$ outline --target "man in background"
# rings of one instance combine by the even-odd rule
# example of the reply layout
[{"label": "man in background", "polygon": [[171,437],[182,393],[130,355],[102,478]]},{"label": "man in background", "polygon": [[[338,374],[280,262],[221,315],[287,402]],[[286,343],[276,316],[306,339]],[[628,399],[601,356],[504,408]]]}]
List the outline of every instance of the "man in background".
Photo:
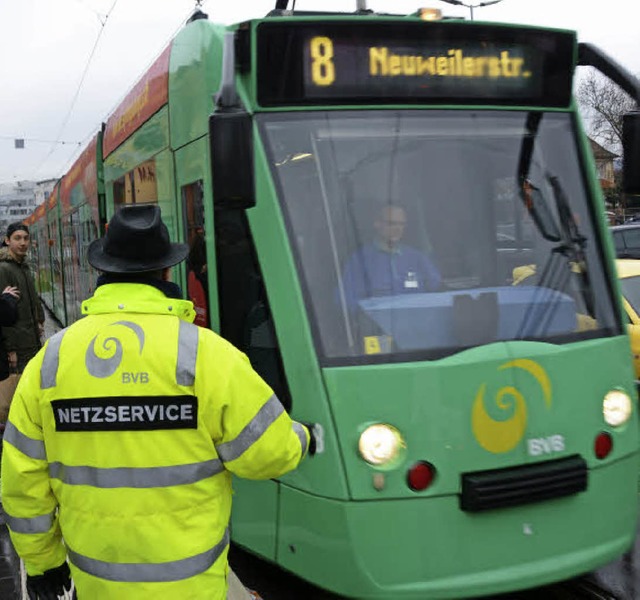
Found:
[{"label": "man in background", "polygon": [[[44,311],[35,287],[34,279],[26,259],[30,246],[29,228],[21,222],[9,224],[5,238],[5,247],[0,248],[0,290],[10,285],[19,291],[20,296],[17,303],[17,319],[12,326],[3,327],[2,331],[9,368],[12,373],[20,375],[29,361],[41,349],[41,339],[44,329]],[[0,389],[0,423],[5,423],[13,394],[13,385]],[[17,376],[12,383],[17,383]]]}]

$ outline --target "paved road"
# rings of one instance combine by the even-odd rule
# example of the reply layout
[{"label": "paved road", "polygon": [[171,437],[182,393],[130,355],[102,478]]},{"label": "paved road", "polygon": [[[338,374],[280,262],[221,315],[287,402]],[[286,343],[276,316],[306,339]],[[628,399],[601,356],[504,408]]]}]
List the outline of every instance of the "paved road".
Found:
[{"label": "paved road", "polygon": [[640,597],[640,527],[637,532],[634,547],[619,559],[589,575],[598,585],[607,590],[616,598],[623,600],[638,600]]},{"label": "paved road", "polygon": [[11,544],[4,517],[4,512],[0,509],[0,599],[5,600],[19,599],[20,582],[19,561]]},{"label": "paved road", "polygon": [[[343,596],[332,594],[305,582],[276,566],[267,563],[232,545],[229,555],[230,564],[236,573],[246,586],[259,592],[264,600],[346,600]],[[494,596],[478,600],[636,600],[640,598],[627,583],[627,578],[620,573],[616,562],[606,568],[608,581],[617,592],[613,594],[610,589],[600,587],[603,579],[599,577],[600,571],[581,578],[570,580],[553,585],[536,588],[525,591]]]}]

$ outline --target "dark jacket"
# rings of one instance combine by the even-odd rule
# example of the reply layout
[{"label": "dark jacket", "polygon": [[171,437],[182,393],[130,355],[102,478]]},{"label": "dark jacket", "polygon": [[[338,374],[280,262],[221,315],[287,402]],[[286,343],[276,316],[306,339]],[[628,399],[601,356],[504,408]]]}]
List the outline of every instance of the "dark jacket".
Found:
[{"label": "dark jacket", "polygon": [[16,286],[20,292],[20,298],[17,303],[17,320],[13,326],[3,327],[3,332],[6,352],[17,351],[19,362],[18,368],[19,372],[26,361],[37,353],[41,346],[38,323],[44,323],[44,313],[42,305],[36,291],[33,276],[26,262],[19,263],[12,256],[7,248],[0,248],[0,292],[8,285]]},{"label": "dark jacket", "polygon": [[[15,324],[17,317],[17,299],[8,294],[0,294],[0,326],[5,327]],[[9,376],[10,372],[4,338],[2,334],[2,330],[0,330],[0,382]]]}]

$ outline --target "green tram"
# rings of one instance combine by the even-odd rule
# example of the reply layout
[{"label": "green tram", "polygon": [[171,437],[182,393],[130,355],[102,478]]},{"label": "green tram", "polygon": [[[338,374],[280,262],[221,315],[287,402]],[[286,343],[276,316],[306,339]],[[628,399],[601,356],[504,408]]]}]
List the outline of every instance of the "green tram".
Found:
[{"label": "green tram", "polygon": [[[96,278],[87,269],[83,251],[118,207],[129,203],[158,202],[174,239],[190,243],[189,260],[173,273],[196,305],[199,325],[213,328],[244,351],[296,419],[314,424],[317,453],[280,481],[236,482],[231,536],[237,544],[319,586],[349,598],[393,600],[479,596],[540,585],[586,572],[616,558],[633,544],[638,512],[638,424],[637,395],[595,167],[572,95],[572,79],[578,64],[593,64],[639,99],[639,83],[595,48],[577,42],[574,31],[437,18],[427,9],[413,15],[295,13],[277,8],[265,17],[230,27],[214,24],[197,11],[111,115],[88,150],[61,180],[58,212],[32,219],[40,255],[40,273],[49,274],[51,298],[73,304],[89,294]],[[633,112],[625,120],[626,190],[639,194],[640,120]],[[66,305],[61,318],[77,318],[78,308]],[[431,283],[421,269],[428,262]]]}]

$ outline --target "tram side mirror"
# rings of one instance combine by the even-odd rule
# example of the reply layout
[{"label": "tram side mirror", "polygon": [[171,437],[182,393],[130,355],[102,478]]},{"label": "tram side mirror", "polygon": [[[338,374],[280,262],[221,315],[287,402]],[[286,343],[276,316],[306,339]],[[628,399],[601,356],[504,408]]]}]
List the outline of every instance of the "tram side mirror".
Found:
[{"label": "tram side mirror", "polygon": [[632,111],[623,115],[623,192],[630,195],[640,195],[640,111]]},{"label": "tram side mirror", "polygon": [[227,209],[238,208],[244,209],[255,206],[254,164],[253,155],[253,131],[251,115],[243,110],[233,109],[214,113],[209,118],[210,148],[214,203],[214,207]]},{"label": "tram side mirror", "polygon": [[560,241],[561,237],[556,221],[550,210],[547,200],[542,193],[539,188],[535,187],[529,180],[524,180],[521,186],[521,190],[522,200],[529,214],[533,220],[538,230],[544,239],[552,242],[556,242]]}]

